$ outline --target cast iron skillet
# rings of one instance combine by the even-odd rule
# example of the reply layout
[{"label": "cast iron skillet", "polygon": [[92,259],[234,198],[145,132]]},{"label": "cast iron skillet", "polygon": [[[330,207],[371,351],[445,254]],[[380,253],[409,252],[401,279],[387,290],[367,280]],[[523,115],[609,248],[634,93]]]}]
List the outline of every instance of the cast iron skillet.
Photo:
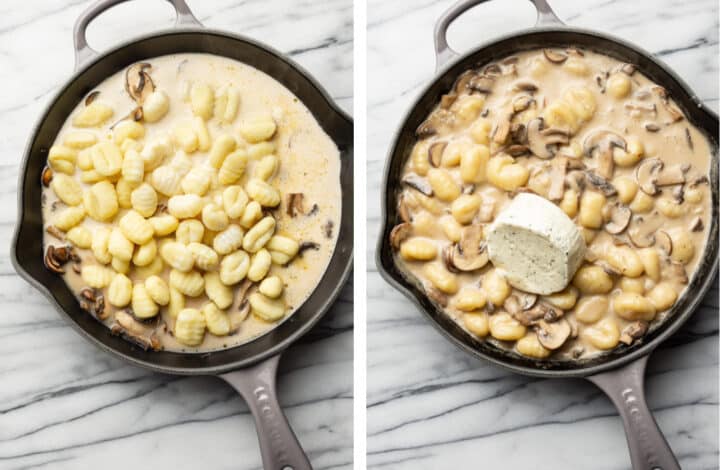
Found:
[{"label": "cast iron skillet", "polygon": [[[11,252],[12,262],[19,274],[45,295],[78,332],[100,348],[131,363],[157,372],[186,375],[217,375],[234,387],[245,399],[255,419],[264,467],[273,470],[311,469],[310,464],[280,408],[276,396],[276,371],[280,354],[318,322],[334,301],[349,274],[352,263],[353,235],[353,127],[351,119],[335,106],[324,90],[307,72],[275,50],[249,39],[225,32],[203,29],[183,0],[168,0],[177,12],[176,28],[137,38],[98,55],[86,42],[85,33],[88,23],[103,11],[126,0],[100,0],[87,9],[76,22],[74,32],[77,71],[54,98],[39,120],[26,149],[19,179],[19,217]],[[202,52],[228,57],[256,67],[282,83],[306,105],[341,151],[342,212],[337,245],[326,272],[310,297],[291,317],[266,334],[247,344],[207,354],[187,354],[165,351],[147,352],[110,333],[109,329],[80,309],[77,300],[60,277],[47,270],[43,264],[43,224],[41,210],[40,174],[46,163],[47,152],[62,125],[77,103],[103,80],[133,63],[162,55],[183,52]]]},{"label": "cast iron skillet", "polygon": [[[545,0],[531,0],[538,12],[538,22],[534,28],[498,38],[460,56],[449,47],[446,40],[446,32],[453,20],[470,8],[488,0],[461,0],[442,15],[435,27],[435,47],[438,73],[434,80],[421,92],[396,134],[386,167],[382,205],[384,224],[380,233],[376,262],[383,277],[418,306],[435,327],[466,352],[516,373],[549,378],[584,377],[599,386],[610,398],[618,409],[624,424],[634,470],[664,470],[679,469],[679,465],[646,404],[644,394],[644,372],[649,354],[662,342],[675,332],[691,315],[711,284],[718,264],[718,117],[706,108],[682,80],[665,65],[645,51],[624,41],[592,31],[567,27],[559,20]],[[694,125],[705,131],[713,149],[710,178],[712,193],[712,215],[707,244],[701,262],[686,291],[673,308],[667,321],[646,335],[638,344],[618,348],[600,357],[580,362],[538,361],[516,355],[474,338],[430,302],[416,282],[405,276],[395,264],[393,252],[388,240],[390,231],[400,220],[397,210],[401,171],[416,139],[414,132],[444,94],[450,90],[457,76],[465,70],[528,49],[572,45],[591,49],[633,64],[654,81],[666,87]]]}]

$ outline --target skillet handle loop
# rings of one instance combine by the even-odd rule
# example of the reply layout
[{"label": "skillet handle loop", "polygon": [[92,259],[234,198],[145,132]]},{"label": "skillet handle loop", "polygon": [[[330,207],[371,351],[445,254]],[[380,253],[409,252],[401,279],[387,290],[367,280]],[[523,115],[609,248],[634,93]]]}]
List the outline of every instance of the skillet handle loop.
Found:
[{"label": "skillet handle loop", "polygon": [[[490,0],[459,0],[440,16],[436,23],[434,31],[434,39],[436,58],[436,71],[438,71],[448,62],[459,54],[450,47],[447,42],[447,31],[451,23],[468,10],[476,6]],[[538,14],[537,19],[536,26],[562,26],[564,24],[554,12],[546,0],[530,0],[536,8]]]},{"label": "skillet handle loop", "polygon": [[[84,11],[78,18],[75,23],[73,31],[74,46],[75,52],[75,70],[79,69],[82,65],[98,55],[98,52],[93,49],[88,45],[86,37],[86,31],[89,23],[99,15],[116,5],[129,0],[98,0]],[[174,7],[176,14],[176,27],[185,26],[193,26],[200,27],[204,26],[195,17],[184,0],[166,0]]]},{"label": "skillet handle loop", "polygon": [[255,421],[262,458],[264,468],[268,470],[312,470],[312,466],[290,426],[277,401],[276,386],[277,370],[280,356],[278,355],[249,368],[233,371],[219,376],[232,386],[246,401]]},{"label": "skillet handle loop", "polygon": [[644,384],[644,377],[648,356],[645,356],[622,368],[588,377],[586,378],[595,384],[606,393],[618,410],[624,426],[632,464],[633,470],[680,470],[679,463],[653,417],[645,401]]}]

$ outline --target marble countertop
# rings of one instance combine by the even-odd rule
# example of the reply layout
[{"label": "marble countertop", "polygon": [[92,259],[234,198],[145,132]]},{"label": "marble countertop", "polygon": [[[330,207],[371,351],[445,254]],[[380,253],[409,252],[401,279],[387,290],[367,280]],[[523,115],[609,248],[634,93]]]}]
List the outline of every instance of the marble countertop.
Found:
[{"label": "marble countertop", "polygon": [[[100,351],[74,333],[42,296],[14,273],[6,247],[0,254],[0,389],[0,468],[105,469],[147,468],[166,469],[260,469],[261,463],[253,422],[246,405],[230,387],[214,377],[166,377],[128,365]],[[0,129],[0,241],[9,248],[16,217],[16,195],[18,166],[30,131],[49,100],[70,75],[73,68],[72,30],[75,19],[91,3],[87,1],[7,0],[0,7]],[[343,290],[339,300],[316,329],[284,354],[279,381],[280,402],[316,469],[351,469],[352,455],[353,293],[351,281]],[[346,111],[352,112],[352,1],[344,0],[298,5],[292,1],[187,0],[196,16],[207,26],[247,35],[289,54],[319,80]],[[89,42],[100,50],[139,34],[171,26],[175,16],[167,2],[146,0],[122,5],[90,24]]]},{"label": "marble countertop", "polygon": [[[630,468],[623,430],[615,409],[598,388],[580,380],[542,380],[517,376],[469,357],[439,335],[403,296],[384,282],[376,272],[373,254],[379,228],[379,197],[382,174],[388,147],[400,120],[420,90],[435,75],[432,33],[435,20],[453,1],[394,1],[370,0],[368,7],[368,254],[368,462],[368,467],[406,470],[465,468],[556,470],[560,469],[609,470]],[[648,402],[684,469],[717,469],[718,461],[718,291],[715,287],[686,326],[651,357],[647,382]],[[549,0],[559,16],[572,25],[596,29],[623,37],[660,56],[689,83],[701,99],[718,111],[718,6],[716,0],[672,1]],[[450,44],[462,51],[494,36],[532,26],[536,14],[530,2],[522,0],[491,1],[460,18],[450,29]]]}]

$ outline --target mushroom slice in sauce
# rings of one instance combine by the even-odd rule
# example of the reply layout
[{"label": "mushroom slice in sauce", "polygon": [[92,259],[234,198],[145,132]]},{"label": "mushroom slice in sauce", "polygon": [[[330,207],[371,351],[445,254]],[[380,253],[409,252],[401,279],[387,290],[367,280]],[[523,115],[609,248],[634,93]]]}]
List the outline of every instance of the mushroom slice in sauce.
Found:
[{"label": "mushroom slice in sauce", "polygon": [[630,345],[637,339],[645,335],[648,330],[648,323],[644,321],[640,320],[641,321],[636,321],[626,326],[621,333],[620,340],[623,344]]},{"label": "mushroom slice in sauce", "polygon": [[655,235],[655,240],[656,244],[661,251],[665,256],[671,256],[673,249],[673,243],[671,238],[666,231],[658,230]]},{"label": "mushroom slice in sauce", "polygon": [[636,180],[641,190],[647,194],[652,196],[657,194],[658,190],[656,182],[657,176],[660,171],[663,167],[663,162],[657,158],[650,159],[646,159],[638,165],[635,174]]},{"label": "mushroom slice in sauce", "polygon": [[548,199],[555,201],[561,201],[564,195],[565,177],[568,164],[568,158],[563,156],[558,156],[551,161],[550,178],[550,185],[548,191]]},{"label": "mushroom slice in sauce", "polygon": [[134,101],[141,105],[143,104],[145,99],[154,91],[155,87],[153,82],[148,72],[152,67],[150,63],[140,62],[129,67],[126,71],[125,89]]},{"label": "mushroom slice in sauce", "polygon": [[391,231],[389,236],[391,245],[395,250],[399,250],[401,242],[403,241],[408,238],[408,237],[412,231],[412,224],[405,222],[395,226]]},{"label": "mushroom slice in sauce", "polygon": [[641,216],[634,216],[631,221],[631,225],[627,232],[628,237],[634,246],[638,248],[644,248],[652,246],[656,243],[656,237],[655,232],[660,226],[660,222],[656,220],[654,221],[649,220]]},{"label": "mushroom slice in sauce", "polygon": [[457,243],[447,246],[443,252],[443,258],[449,270],[469,272],[479,269],[486,265],[489,261],[489,257],[483,239],[482,225],[470,225],[463,230],[461,240]]},{"label": "mushroom slice in sauce", "polygon": [[65,271],[62,267],[71,260],[74,260],[78,258],[71,246],[61,246],[57,247],[49,244],[44,257],[44,262],[46,267],[52,271],[59,274],[63,274]]},{"label": "mushroom slice in sauce", "polygon": [[549,323],[543,320],[539,321],[536,327],[536,334],[541,345],[548,349],[553,350],[560,348],[570,336],[571,328],[568,322],[564,319],[557,320],[559,321]]},{"label": "mushroom slice in sauce", "polygon": [[597,166],[596,170],[599,175],[607,179],[612,177],[614,167],[613,152],[614,147],[626,150],[627,147],[625,139],[617,133],[607,130],[602,129],[591,133],[587,136],[583,142],[583,149],[586,156],[591,157],[597,149]]},{"label": "mushroom slice in sauce", "polygon": [[553,128],[544,129],[544,120],[541,118],[535,118],[528,123],[527,128],[527,133],[528,145],[533,154],[542,159],[548,159],[553,157],[557,150],[558,144],[567,144],[569,140],[569,134],[564,130]]},{"label": "mushroom slice in sauce", "polygon": [[601,191],[605,196],[609,197],[617,194],[616,188],[606,178],[591,170],[587,170],[585,173],[585,181],[587,182],[595,188]]},{"label": "mushroom slice in sauce", "polygon": [[116,324],[113,325],[111,331],[122,336],[126,339],[136,344],[146,350],[148,349],[159,350],[162,348],[161,343],[154,333],[154,329],[143,324],[135,320],[133,316],[124,310],[119,310],[115,312],[115,318]]},{"label": "mushroom slice in sauce", "polygon": [[43,186],[48,187],[49,187],[54,175],[52,170],[50,167],[46,166],[43,170],[41,175],[41,179]]},{"label": "mushroom slice in sauce", "polygon": [[412,220],[405,196],[401,194],[398,200],[398,204],[397,208],[399,217],[403,222],[410,223]]},{"label": "mushroom slice in sauce", "polygon": [[447,142],[435,142],[431,144],[428,150],[428,157],[430,162],[432,166],[436,167],[436,168],[440,166],[442,157],[444,151],[447,146]]},{"label": "mushroom slice in sauce", "polygon": [[628,226],[632,216],[632,211],[626,206],[618,204],[611,208],[611,220],[605,226],[606,231],[611,234],[621,234]]},{"label": "mushroom slice in sauce", "polygon": [[433,196],[433,191],[428,181],[420,176],[414,173],[409,173],[402,179],[402,183],[412,188],[429,197]]},{"label": "mushroom slice in sauce", "polygon": [[552,63],[557,64],[561,64],[567,60],[568,55],[561,51],[549,49],[543,49],[543,53],[546,59]]},{"label": "mushroom slice in sauce", "polygon": [[294,217],[298,214],[303,215],[305,214],[304,205],[304,193],[289,193],[287,196],[287,207],[286,212],[290,217]]},{"label": "mushroom slice in sauce", "polygon": [[701,217],[697,215],[691,222],[689,227],[691,232],[698,232],[703,230],[704,229],[704,225]]}]

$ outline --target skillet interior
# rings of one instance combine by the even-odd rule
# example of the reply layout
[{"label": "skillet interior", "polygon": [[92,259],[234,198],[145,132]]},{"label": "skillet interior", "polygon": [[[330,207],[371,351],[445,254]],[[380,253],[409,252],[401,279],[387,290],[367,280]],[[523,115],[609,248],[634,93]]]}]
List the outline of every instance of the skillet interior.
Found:
[{"label": "skillet interior", "polygon": [[[615,368],[647,353],[678,329],[693,312],[712,282],[718,261],[718,117],[703,107],[681,79],[665,66],[651,58],[650,54],[620,40],[589,31],[564,29],[538,28],[526,32],[507,36],[469,52],[448,67],[420,94],[395,137],[386,168],[382,205],[384,216],[376,257],[380,273],[390,283],[416,304],[435,326],[458,346],[472,354],[519,373],[540,376],[584,376]],[[509,56],[520,51],[554,46],[566,47],[571,45],[577,46],[602,53],[622,61],[636,64],[639,70],[657,83],[665,86],[691,122],[706,134],[713,150],[710,176],[712,192],[712,220],[709,230],[708,241],[697,269],[687,289],[672,309],[665,321],[632,346],[621,346],[605,354],[583,361],[539,361],[509,353],[487,342],[477,340],[431,303],[414,280],[410,279],[396,266],[388,239],[391,228],[400,220],[396,210],[400,176],[415,141],[414,132],[440,99],[441,95],[449,91],[458,75],[467,69]]]},{"label": "skillet interior", "polygon": [[[178,374],[220,373],[252,364],[280,352],[314,325],[331,305],[348,276],[352,261],[353,233],[353,122],[341,111],[337,109],[319,85],[305,72],[278,53],[247,39],[220,32],[176,29],[168,32],[150,35],[124,44],[101,56],[80,70],[53,99],[41,118],[27,147],[19,182],[19,218],[11,253],[13,263],[19,273],[44,294],[74,327],[99,346],[143,367],[162,372]],[[249,64],[270,75],[289,89],[308,107],[323,128],[338,146],[341,156],[342,213],[337,244],[329,265],[317,288],[303,305],[289,318],[273,330],[251,342],[225,350],[202,354],[186,354],[166,351],[146,352],[118,337],[111,335],[109,329],[80,309],[77,301],[62,279],[45,268],[43,264],[40,174],[45,165],[48,150],[67,117],[81,99],[103,80],[134,62],[168,54],[183,52],[202,52],[228,57]]]}]

